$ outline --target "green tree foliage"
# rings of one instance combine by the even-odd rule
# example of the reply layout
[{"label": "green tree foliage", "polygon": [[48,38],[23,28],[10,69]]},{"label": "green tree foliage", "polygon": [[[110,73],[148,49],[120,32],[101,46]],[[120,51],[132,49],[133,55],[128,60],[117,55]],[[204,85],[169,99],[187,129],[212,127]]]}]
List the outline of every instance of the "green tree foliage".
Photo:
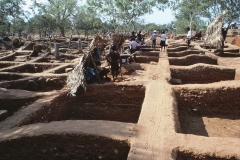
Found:
[{"label": "green tree foliage", "polygon": [[193,30],[194,29],[204,28],[205,25],[203,19],[204,17],[205,23],[208,19],[208,23],[212,22],[215,18],[225,10],[228,10],[228,14],[227,12],[224,25],[227,29],[231,23],[239,23],[240,21],[240,0],[211,0],[213,1],[205,0],[180,0],[182,1],[178,1],[172,5],[171,4],[171,8],[175,11],[176,17],[176,22],[175,22],[177,29],[182,32],[187,26],[193,26]]},{"label": "green tree foliage", "polygon": [[63,0],[49,0],[45,3],[41,2],[39,2],[36,0],[34,0],[34,6],[37,8],[40,15],[44,15],[48,17],[50,17],[55,20],[56,24],[56,27],[58,27],[62,36],[65,36],[65,30],[67,27],[71,27],[71,19],[76,13],[78,9],[78,7],[77,0],[67,0],[69,1]]},{"label": "green tree foliage", "polygon": [[80,34],[80,31],[83,30],[86,36],[90,33],[95,33],[95,31],[101,29],[103,25],[101,19],[97,17],[95,12],[87,12],[87,11],[83,6],[74,17],[72,20],[72,24],[75,29],[77,30],[78,34]]},{"label": "green tree foliage", "polygon": [[162,8],[170,2],[167,0],[143,0],[145,1],[139,0],[87,0],[87,5],[90,11],[95,10],[105,18],[103,19],[111,23],[112,23],[115,28],[115,30],[117,30],[121,29],[120,26],[124,27],[125,30],[131,30],[129,29],[133,27],[133,31],[134,30],[136,29],[134,23],[138,21],[139,21],[139,17],[147,13],[152,13],[152,7],[157,7],[160,9],[164,9]]},{"label": "green tree foliage", "polygon": [[225,17],[225,26],[229,27],[230,24],[235,22],[238,23],[240,22],[240,0],[213,0],[215,1],[202,0],[201,6],[202,4],[203,11],[201,15],[202,16],[206,18],[211,22],[219,15],[225,10],[229,10],[228,11]]},{"label": "green tree foliage", "polygon": [[201,3],[201,0],[182,0],[173,5],[172,8],[175,12],[175,19],[176,17],[175,26],[177,29],[178,34],[179,33],[183,33],[186,32],[186,28],[188,27],[192,30],[197,30],[201,28],[202,28],[203,21],[200,16],[203,11],[203,7]]},{"label": "green tree foliage", "polygon": [[[0,3],[0,31],[2,35],[10,31],[11,22],[12,23],[19,23],[17,22],[21,21],[25,14],[24,13],[23,9],[22,8],[24,4],[25,6],[25,1],[23,0],[1,0]],[[12,28],[15,29],[17,27],[19,28],[18,30],[22,30],[19,25]]]},{"label": "green tree foliage", "polygon": [[55,19],[54,19],[50,16],[38,15],[36,15],[30,19],[29,20],[27,24],[27,28],[26,28],[28,33],[38,33],[40,36],[41,38],[42,33],[47,34],[47,32],[51,32],[50,33],[56,30],[56,26]]}]

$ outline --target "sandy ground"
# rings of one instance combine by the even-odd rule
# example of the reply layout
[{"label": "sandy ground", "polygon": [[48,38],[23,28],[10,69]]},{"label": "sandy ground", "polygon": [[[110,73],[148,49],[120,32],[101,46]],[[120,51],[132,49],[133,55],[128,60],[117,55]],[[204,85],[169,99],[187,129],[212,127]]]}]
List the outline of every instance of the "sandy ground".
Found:
[{"label": "sandy ground", "polygon": [[[0,109],[6,109],[19,99],[24,100],[36,98],[32,101],[16,107],[13,114],[0,122],[0,156],[4,159],[32,159],[28,156],[35,157],[42,154],[43,158],[56,159],[112,159],[145,160],[159,160],[204,159],[208,160],[217,159],[240,159],[240,123],[238,113],[240,112],[238,95],[240,86],[236,75],[240,65],[232,59],[223,57],[217,57],[207,50],[201,49],[198,42],[193,42],[194,49],[187,49],[183,40],[171,41],[168,50],[160,52],[156,47],[157,55],[152,51],[142,53],[139,57],[140,63],[129,64],[123,65],[123,76],[118,81],[92,84],[87,87],[89,91],[74,98],[66,96],[66,87],[58,90],[52,89],[43,92],[22,90],[26,81],[20,80],[13,81],[18,87],[19,91],[9,82],[0,82],[0,86],[10,89],[0,89],[0,97],[3,105]],[[200,54],[204,54],[217,60],[217,64],[201,64],[209,71],[208,75],[214,74],[210,68],[222,68],[215,71],[220,74],[231,67],[230,71],[235,71],[235,75],[230,79],[220,79],[213,75],[212,81],[205,84],[194,84],[189,80],[190,76],[176,77],[180,82],[187,79],[185,84],[172,85],[168,82],[172,81],[172,67],[176,72],[183,73],[180,69],[187,69],[197,75],[204,77],[206,72],[191,68],[200,64],[190,64],[190,66],[177,66],[169,64],[168,53],[184,54],[190,50],[201,50]],[[31,74],[33,76],[57,76],[46,72]],[[230,109],[220,108],[226,103]],[[198,63],[198,59],[194,59],[194,63]],[[219,97],[219,100],[210,97]],[[222,114],[222,110],[227,111]],[[158,38],[157,45],[160,43]]]}]

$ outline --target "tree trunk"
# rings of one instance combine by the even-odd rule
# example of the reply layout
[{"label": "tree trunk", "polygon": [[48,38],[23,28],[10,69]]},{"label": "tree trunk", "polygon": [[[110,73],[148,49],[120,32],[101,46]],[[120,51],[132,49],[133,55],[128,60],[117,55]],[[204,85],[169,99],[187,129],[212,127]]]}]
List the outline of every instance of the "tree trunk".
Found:
[{"label": "tree trunk", "polygon": [[61,32],[61,36],[65,37],[65,30],[63,26],[59,26],[60,32]]}]

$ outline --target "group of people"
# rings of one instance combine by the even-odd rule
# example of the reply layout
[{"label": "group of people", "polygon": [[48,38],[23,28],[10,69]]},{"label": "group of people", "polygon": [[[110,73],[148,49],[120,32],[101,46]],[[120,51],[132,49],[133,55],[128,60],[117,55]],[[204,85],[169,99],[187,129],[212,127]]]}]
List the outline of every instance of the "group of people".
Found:
[{"label": "group of people", "polygon": [[[163,31],[160,37],[161,39],[160,44],[161,48],[161,52],[163,48],[165,50],[166,45],[166,41],[167,37],[165,33],[165,31]],[[157,32],[158,31],[154,30],[152,36],[151,35],[152,44],[152,48],[154,48],[155,50],[157,36]]]},{"label": "group of people", "polygon": [[133,40],[137,42],[139,46],[144,45],[145,45],[145,40],[144,35],[141,34],[141,31],[140,31],[136,34],[135,34],[134,30],[130,36],[129,35],[129,40],[132,41],[133,41]]},{"label": "group of people", "polygon": [[[107,76],[110,71],[110,70],[104,67],[101,67],[100,56],[100,52],[97,46],[96,48],[95,46],[93,56],[93,60],[89,63],[88,67],[85,72],[86,78],[87,83],[89,84],[93,83],[93,82],[96,78],[103,79],[104,77],[108,80],[110,80],[111,79]],[[111,52],[106,56],[106,60],[110,63],[112,76],[113,76],[113,82],[118,77],[119,73],[122,63],[121,59],[120,54],[117,50],[116,45],[113,45],[111,48]]]},{"label": "group of people", "polygon": [[140,46],[144,46],[146,45],[145,43],[145,39],[143,35],[142,35],[140,30],[136,36],[134,31],[133,33],[132,31],[132,33],[129,37],[130,43],[129,45],[130,53],[134,55],[134,59],[132,60],[136,61],[136,54],[134,54],[138,49],[137,50],[138,46],[140,49]]}]

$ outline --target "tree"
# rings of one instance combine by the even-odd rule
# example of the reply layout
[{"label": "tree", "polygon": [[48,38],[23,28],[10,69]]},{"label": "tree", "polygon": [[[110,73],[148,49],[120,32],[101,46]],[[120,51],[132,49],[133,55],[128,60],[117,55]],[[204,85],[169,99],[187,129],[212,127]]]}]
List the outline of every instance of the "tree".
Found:
[{"label": "tree", "polygon": [[[139,17],[147,13],[152,13],[152,7],[158,7],[159,9],[163,9],[164,5],[168,4],[170,2],[167,0],[143,0],[145,1],[139,0],[87,0],[87,5],[90,11],[93,10],[97,10],[99,14],[103,14],[101,18],[104,17],[104,20],[109,22],[113,24],[115,26],[115,30],[124,29],[125,31],[131,29],[132,27],[134,31],[135,29],[136,31],[135,22],[139,21]],[[124,28],[120,28],[121,25]]]},{"label": "tree", "polygon": [[55,19],[53,19],[53,18],[49,16],[40,15],[36,15],[30,19],[29,20],[27,24],[27,27],[26,28],[28,32],[37,33],[41,36],[42,34],[47,32],[51,32],[55,31],[55,25],[56,27]]},{"label": "tree", "polygon": [[48,16],[55,20],[56,24],[56,25],[59,29],[62,36],[65,36],[65,31],[66,27],[70,27],[71,25],[71,21],[70,21],[72,17],[77,11],[78,7],[77,0],[67,0],[69,1],[61,0],[49,0],[45,3],[38,2],[35,0],[34,1],[34,5],[37,9],[38,7],[39,14],[44,15],[48,17]]},{"label": "tree", "polygon": [[224,25],[227,29],[229,27],[231,23],[239,23],[240,21],[240,9],[239,11],[240,5],[240,0],[216,0],[212,1],[202,0],[202,4],[203,12],[201,15],[206,18],[207,18],[209,22],[211,22],[219,15],[225,10],[229,10],[228,11],[225,17]]},{"label": "tree", "polygon": [[[195,31],[198,27],[199,29],[199,24],[203,22],[203,21],[200,16],[203,11],[203,6],[202,8],[201,0],[183,0],[179,1],[170,7],[175,11],[175,16],[176,20],[175,25],[177,29],[180,33],[185,31],[188,26],[190,29],[190,30],[194,29]],[[191,27],[195,26],[194,27],[194,28]]]},{"label": "tree", "polygon": [[75,29],[77,30],[78,34],[80,34],[80,30],[83,30],[85,34],[85,36],[88,36],[89,32],[92,31],[101,29],[103,24],[102,23],[101,19],[97,17],[95,12],[88,12],[83,6],[74,17],[72,20],[72,24]]},{"label": "tree", "polygon": [[22,20],[25,14],[22,8],[23,5],[25,5],[25,1],[23,0],[1,0],[0,3],[0,31],[3,35],[7,30],[9,32],[10,30],[11,22],[14,23],[15,23],[17,19],[17,21]]}]

